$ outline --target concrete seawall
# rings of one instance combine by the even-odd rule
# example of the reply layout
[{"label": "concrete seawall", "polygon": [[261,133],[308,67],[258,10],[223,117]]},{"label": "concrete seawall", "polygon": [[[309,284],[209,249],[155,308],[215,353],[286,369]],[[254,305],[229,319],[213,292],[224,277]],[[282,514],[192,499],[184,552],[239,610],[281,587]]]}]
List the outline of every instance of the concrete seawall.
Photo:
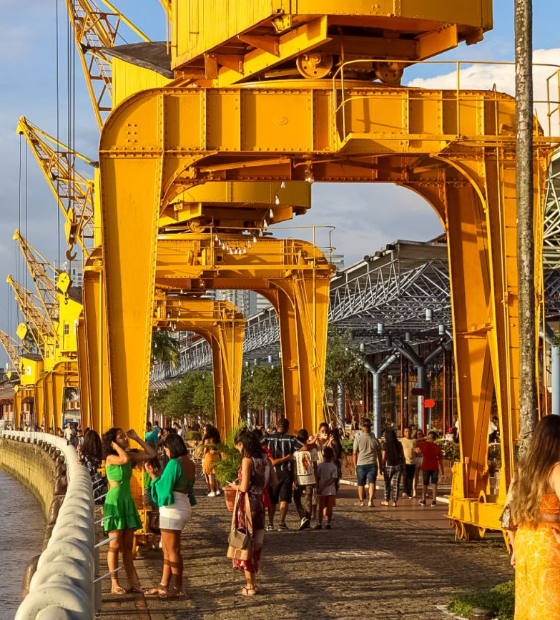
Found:
[{"label": "concrete seawall", "polygon": [[57,465],[45,450],[36,444],[26,443],[0,437],[0,469],[15,479],[30,490],[37,498],[41,504],[44,513],[47,518],[52,501],[55,494],[56,476]]}]

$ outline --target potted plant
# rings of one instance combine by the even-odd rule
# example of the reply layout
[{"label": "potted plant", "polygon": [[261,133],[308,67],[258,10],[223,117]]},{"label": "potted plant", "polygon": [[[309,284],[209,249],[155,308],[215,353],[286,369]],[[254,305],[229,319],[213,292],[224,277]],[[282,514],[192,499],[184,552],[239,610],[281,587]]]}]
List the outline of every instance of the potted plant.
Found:
[{"label": "potted plant", "polygon": [[230,483],[235,482],[238,478],[238,471],[241,465],[241,455],[234,445],[234,439],[237,429],[235,429],[228,434],[225,443],[220,444],[217,448],[221,454],[221,458],[216,465],[216,477],[218,481],[223,489],[226,505],[230,511],[233,511],[236,494],[236,490],[230,487]]}]

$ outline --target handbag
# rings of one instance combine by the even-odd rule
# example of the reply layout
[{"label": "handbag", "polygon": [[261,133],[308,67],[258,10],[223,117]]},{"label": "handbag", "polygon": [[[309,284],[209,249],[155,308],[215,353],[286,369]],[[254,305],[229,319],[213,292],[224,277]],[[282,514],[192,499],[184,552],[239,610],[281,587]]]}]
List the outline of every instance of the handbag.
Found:
[{"label": "handbag", "polygon": [[244,493],[245,505],[245,518],[247,530],[236,527],[237,512],[240,492],[238,491],[236,495],[235,503],[232,518],[231,530],[228,539],[228,546],[227,557],[234,560],[238,560],[247,561],[251,559],[253,554],[253,531],[251,510],[248,493]]}]

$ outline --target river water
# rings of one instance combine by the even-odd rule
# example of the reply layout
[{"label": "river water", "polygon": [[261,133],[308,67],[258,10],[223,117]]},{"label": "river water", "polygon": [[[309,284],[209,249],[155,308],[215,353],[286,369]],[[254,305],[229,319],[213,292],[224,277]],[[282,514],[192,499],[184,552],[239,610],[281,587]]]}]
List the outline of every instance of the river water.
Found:
[{"label": "river water", "polygon": [[0,471],[0,516],[1,520],[0,533],[0,620],[13,620],[18,607],[21,601],[20,594],[23,577],[28,562],[36,555],[41,553],[44,533],[45,519],[39,502],[32,493],[9,476]]}]

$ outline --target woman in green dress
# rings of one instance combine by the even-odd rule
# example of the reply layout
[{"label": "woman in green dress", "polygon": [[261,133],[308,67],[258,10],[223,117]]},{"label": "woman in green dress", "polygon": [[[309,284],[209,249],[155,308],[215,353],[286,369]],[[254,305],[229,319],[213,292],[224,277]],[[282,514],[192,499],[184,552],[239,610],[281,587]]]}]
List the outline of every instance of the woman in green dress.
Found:
[{"label": "woman in green dress", "polygon": [[[130,482],[133,467],[139,462],[149,460],[155,457],[155,452],[151,445],[138,437],[136,431],[130,429],[126,434],[119,428],[112,428],[103,435],[103,450],[106,466],[106,475],[109,487],[104,506],[104,531],[110,537],[117,536],[109,543],[108,554],[108,563],[109,571],[116,571],[111,574],[112,587],[111,593],[120,595],[129,592],[142,592],[133,564],[133,554],[134,532],[143,526],[139,514],[132,497]],[[125,590],[119,585],[117,568],[119,548],[122,550],[123,562],[128,581],[129,589]],[[129,438],[140,444],[145,451],[128,452]]]}]

